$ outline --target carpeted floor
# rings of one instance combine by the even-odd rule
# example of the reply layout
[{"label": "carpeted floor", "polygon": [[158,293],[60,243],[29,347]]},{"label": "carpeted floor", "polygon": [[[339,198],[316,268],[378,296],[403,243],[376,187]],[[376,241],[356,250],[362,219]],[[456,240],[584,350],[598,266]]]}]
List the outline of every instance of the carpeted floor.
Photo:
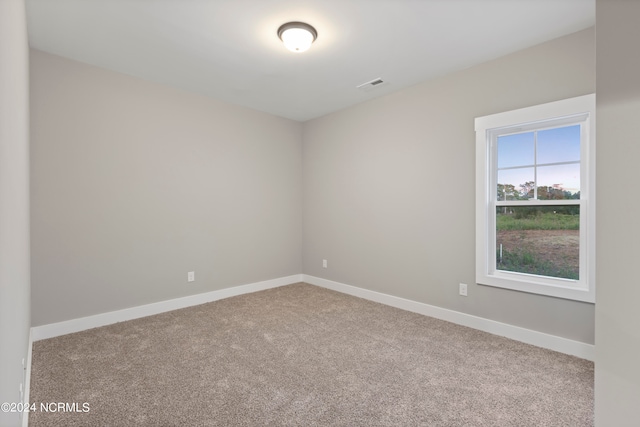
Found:
[{"label": "carpeted floor", "polygon": [[38,410],[29,414],[30,426],[450,426],[593,426],[593,363],[569,356],[306,284],[300,283],[41,341],[34,342],[30,402],[68,403],[66,410],[51,412]]}]

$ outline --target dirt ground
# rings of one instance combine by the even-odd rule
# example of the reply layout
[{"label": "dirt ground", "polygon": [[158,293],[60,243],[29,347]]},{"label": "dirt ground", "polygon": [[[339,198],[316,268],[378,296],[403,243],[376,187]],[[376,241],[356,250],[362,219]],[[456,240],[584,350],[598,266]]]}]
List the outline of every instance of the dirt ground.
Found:
[{"label": "dirt ground", "polygon": [[513,251],[519,248],[524,249],[535,254],[537,258],[548,261],[556,265],[562,265],[569,268],[577,273],[579,270],[579,230],[506,230],[497,232],[497,247],[503,243],[503,250],[508,250]]}]

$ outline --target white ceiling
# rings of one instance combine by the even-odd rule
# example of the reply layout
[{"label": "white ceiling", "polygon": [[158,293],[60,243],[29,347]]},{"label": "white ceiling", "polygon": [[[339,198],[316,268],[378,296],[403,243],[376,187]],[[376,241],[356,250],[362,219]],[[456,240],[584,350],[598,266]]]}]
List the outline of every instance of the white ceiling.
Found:
[{"label": "white ceiling", "polygon": [[[27,0],[27,14],[30,45],[34,48],[145,79],[165,84],[295,120],[304,121],[383,95],[432,78],[466,68],[533,45],[592,26],[595,22],[595,0]],[[276,35],[277,28],[287,21],[305,21],[316,28],[319,37],[309,51],[295,54],[285,49]],[[386,83],[365,91],[355,86],[381,77]]]}]

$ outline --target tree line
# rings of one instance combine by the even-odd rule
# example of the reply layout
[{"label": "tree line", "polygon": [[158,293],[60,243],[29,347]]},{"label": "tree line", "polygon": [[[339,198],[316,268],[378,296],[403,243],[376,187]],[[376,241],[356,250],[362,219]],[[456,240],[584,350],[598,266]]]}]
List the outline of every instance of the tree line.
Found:
[{"label": "tree line", "polygon": [[[534,198],[536,187],[534,181],[529,181],[518,186],[518,188],[512,184],[497,184],[498,196],[498,200],[528,200]],[[537,186],[537,200],[555,200],[580,199],[580,191],[573,193],[562,188],[558,183],[552,186]]]},{"label": "tree line", "polygon": [[[497,208],[497,214],[513,214],[515,218],[528,218],[536,215],[547,214],[579,215],[579,205],[559,205],[557,206],[505,206]],[[513,201],[534,199],[536,187],[534,181],[528,181],[518,187],[512,184],[498,184],[498,200],[513,200]],[[537,200],[564,200],[571,199],[576,200],[580,199],[580,191],[573,193],[564,189],[559,185],[551,186],[537,186]]]}]

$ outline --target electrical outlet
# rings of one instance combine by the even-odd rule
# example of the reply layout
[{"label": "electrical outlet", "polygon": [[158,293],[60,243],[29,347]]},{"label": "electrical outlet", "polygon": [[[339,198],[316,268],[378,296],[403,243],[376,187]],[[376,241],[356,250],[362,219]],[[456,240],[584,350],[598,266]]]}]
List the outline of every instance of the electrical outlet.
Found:
[{"label": "electrical outlet", "polygon": [[328,268],[328,263],[326,259],[324,259],[323,258],[322,263],[323,268]]},{"label": "electrical outlet", "polygon": [[191,271],[192,272],[188,272],[188,282],[194,282],[195,280],[195,272]]},{"label": "electrical outlet", "polygon": [[467,296],[467,284],[461,283],[459,285],[459,294],[462,296]]}]

